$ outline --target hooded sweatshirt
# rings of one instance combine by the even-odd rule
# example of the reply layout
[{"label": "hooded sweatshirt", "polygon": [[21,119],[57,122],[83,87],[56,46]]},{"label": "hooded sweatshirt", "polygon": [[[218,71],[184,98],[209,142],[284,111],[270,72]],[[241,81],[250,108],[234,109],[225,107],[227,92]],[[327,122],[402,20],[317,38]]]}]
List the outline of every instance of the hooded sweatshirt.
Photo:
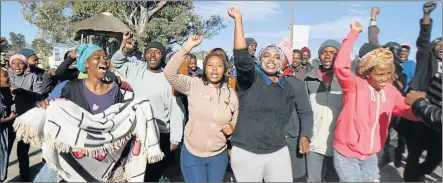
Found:
[{"label": "hooded sweatshirt", "polygon": [[359,77],[353,75],[351,69],[351,60],[349,56],[353,49],[354,44],[358,36],[358,32],[351,30],[345,39],[343,40],[342,47],[335,60],[334,71],[338,81],[343,91],[343,108],[337,120],[337,124],[335,132],[335,139],[333,145],[336,150],[345,157],[352,158],[356,158],[364,160],[380,151],[383,147],[388,134],[388,128],[393,114],[397,116],[402,116],[412,120],[417,120],[412,113],[411,107],[404,102],[404,98],[401,94],[392,84],[387,84],[382,90],[377,91],[370,85],[366,79]]},{"label": "hooded sweatshirt", "polygon": [[[311,71],[305,74],[305,81],[311,104],[314,118],[313,133],[310,145],[310,150],[317,153],[328,156],[332,156],[332,148],[334,137],[334,132],[336,125],[336,121],[341,111],[343,103],[343,93],[335,75],[331,78],[322,73],[320,69],[322,66],[316,66]],[[333,47],[340,51],[341,44],[334,40],[326,40],[320,47],[318,51],[319,56],[325,47]]]},{"label": "hooded sweatshirt", "polygon": [[231,123],[235,127],[237,121],[238,109],[238,99],[235,90],[226,83],[222,84],[221,88],[217,89],[212,84],[208,83],[205,84],[201,78],[188,76],[178,73],[179,68],[183,63],[188,51],[184,48],[181,48],[171,59],[166,67],[165,66],[164,74],[166,78],[177,91],[186,95],[188,99],[189,115],[189,121],[187,122],[184,134],[184,143],[188,151],[199,157],[212,157],[217,155],[224,151],[227,147],[226,143],[227,139],[221,130],[223,125],[227,123]]},{"label": "hooded sweatshirt", "polygon": [[[131,86],[135,94],[134,98],[145,98],[149,99],[152,105],[153,115],[157,122],[161,133],[170,133],[170,139],[171,143],[176,144],[180,143],[182,139],[184,122],[184,113],[181,108],[181,101],[176,98],[173,93],[172,87],[166,79],[163,72],[155,73],[149,70],[147,62],[139,61],[132,62],[128,60],[127,56],[121,49],[115,53],[111,59],[112,64],[117,70],[125,81],[127,81]],[[150,44],[153,46],[159,46],[156,44]],[[164,51],[164,48],[159,50]]]}]

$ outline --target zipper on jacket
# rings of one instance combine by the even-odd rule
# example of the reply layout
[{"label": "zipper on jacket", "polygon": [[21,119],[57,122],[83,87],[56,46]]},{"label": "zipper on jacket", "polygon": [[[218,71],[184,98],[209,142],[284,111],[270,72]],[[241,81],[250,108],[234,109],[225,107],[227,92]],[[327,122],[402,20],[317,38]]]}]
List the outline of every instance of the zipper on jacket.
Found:
[{"label": "zipper on jacket", "polygon": [[379,119],[380,102],[380,96],[378,92],[377,95],[377,104],[376,111],[375,122],[371,130],[371,136],[369,152],[367,153],[370,153],[372,151],[374,144],[375,129],[376,129]]},{"label": "zipper on jacket", "polygon": [[[218,107],[216,107],[214,114],[213,120],[211,122],[211,128],[209,132],[209,136],[207,142],[206,148],[204,153],[206,157],[207,156],[207,153],[210,146],[210,142],[211,136],[214,126],[214,122],[216,119],[216,118],[218,111]],[[217,90],[216,89],[217,93],[217,96],[219,96],[218,93],[219,91]],[[220,97],[217,97],[217,101],[218,101]],[[221,88],[220,90],[221,93]]]}]

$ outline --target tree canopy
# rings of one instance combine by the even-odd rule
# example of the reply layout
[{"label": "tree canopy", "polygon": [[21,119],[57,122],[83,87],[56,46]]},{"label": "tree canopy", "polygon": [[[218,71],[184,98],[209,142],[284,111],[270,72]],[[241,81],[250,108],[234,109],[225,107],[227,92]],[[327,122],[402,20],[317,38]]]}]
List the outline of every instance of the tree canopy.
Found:
[{"label": "tree canopy", "polygon": [[13,33],[15,32],[11,32],[9,33],[10,41],[10,48],[9,50],[13,52],[18,52],[22,49],[26,47],[26,45],[25,36],[19,33],[20,34]]},{"label": "tree canopy", "polygon": [[106,12],[110,12],[121,21],[128,26],[141,46],[148,42],[155,40],[161,42],[168,47],[177,44],[181,45],[186,41],[188,36],[193,33],[198,33],[208,38],[218,34],[221,29],[225,28],[221,17],[215,15],[205,19],[195,13],[192,1],[114,1],[110,2],[106,1],[82,1],[78,0],[72,1],[58,0],[56,1],[21,1],[23,15],[27,21],[35,25],[39,28],[42,37],[53,43],[69,43],[73,41],[75,31],[74,28],[75,23],[81,21],[99,13]]}]

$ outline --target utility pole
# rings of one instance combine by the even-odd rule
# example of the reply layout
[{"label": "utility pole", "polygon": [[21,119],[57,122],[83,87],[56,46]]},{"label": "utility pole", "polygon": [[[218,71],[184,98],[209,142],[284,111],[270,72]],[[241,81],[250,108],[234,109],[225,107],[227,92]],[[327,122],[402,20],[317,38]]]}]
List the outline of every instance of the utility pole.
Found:
[{"label": "utility pole", "polygon": [[293,47],[293,43],[294,37],[293,33],[294,31],[294,27],[295,23],[294,25],[295,17],[295,1],[293,1],[295,0],[291,1],[292,8],[291,19],[290,36],[291,48]]}]

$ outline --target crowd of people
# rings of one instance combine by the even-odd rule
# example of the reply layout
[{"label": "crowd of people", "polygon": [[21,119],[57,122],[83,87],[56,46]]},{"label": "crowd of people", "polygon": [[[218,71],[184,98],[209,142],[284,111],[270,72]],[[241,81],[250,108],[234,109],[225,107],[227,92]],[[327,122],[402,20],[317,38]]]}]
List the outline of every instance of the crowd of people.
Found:
[{"label": "crowd of people", "polygon": [[[39,58],[31,49],[24,49],[9,58],[9,67],[0,69],[1,100],[0,105],[0,181],[6,180],[9,159],[14,141],[18,139],[17,150],[21,182],[97,182],[104,181],[127,182],[158,182],[164,180],[165,170],[177,160],[174,155],[179,149],[181,174],[186,182],[223,182],[227,169],[232,170],[236,182],[318,182],[329,181],[352,182],[376,182],[380,180],[379,168],[393,161],[396,167],[400,167],[404,152],[408,151],[403,178],[409,182],[421,181],[441,164],[442,152],[441,117],[442,37],[431,41],[432,23],[431,14],[437,5],[434,1],[423,4],[417,47],[416,62],[409,59],[410,45],[393,42],[379,44],[377,18],[380,8],[372,8],[367,42],[360,48],[358,58],[351,60],[351,55],[355,42],[364,28],[357,22],[351,23],[349,32],[342,42],[330,39],[323,42],[318,51],[318,58],[311,59],[311,51],[308,47],[293,49],[288,39],[281,40],[279,44],[264,46],[256,55],[257,43],[253,38],[245,38],[241,12],[233,6],[226,11],[234,23],[234,35],[233,54],[231,59],[221,47],[210,50],[199,69],[196,56],[191,51],[203,41],[202,35],[190,35],[186,43],[177,52],[169,53],[163,44],[154,41],[147,44],[142,58],[136,54],[138,48],[131,32],[123,33],[120,49],[109,58],[98,45],[84,44],[66,54],[63,63],[46,71],[36,67]],[[28,151],[31,145],[41,147],[44,165],[33,181],[30,175]],[[426,160],[420,163],[420,155],[427,150]],[[392,140],[398,145],[392,147]]]}]

